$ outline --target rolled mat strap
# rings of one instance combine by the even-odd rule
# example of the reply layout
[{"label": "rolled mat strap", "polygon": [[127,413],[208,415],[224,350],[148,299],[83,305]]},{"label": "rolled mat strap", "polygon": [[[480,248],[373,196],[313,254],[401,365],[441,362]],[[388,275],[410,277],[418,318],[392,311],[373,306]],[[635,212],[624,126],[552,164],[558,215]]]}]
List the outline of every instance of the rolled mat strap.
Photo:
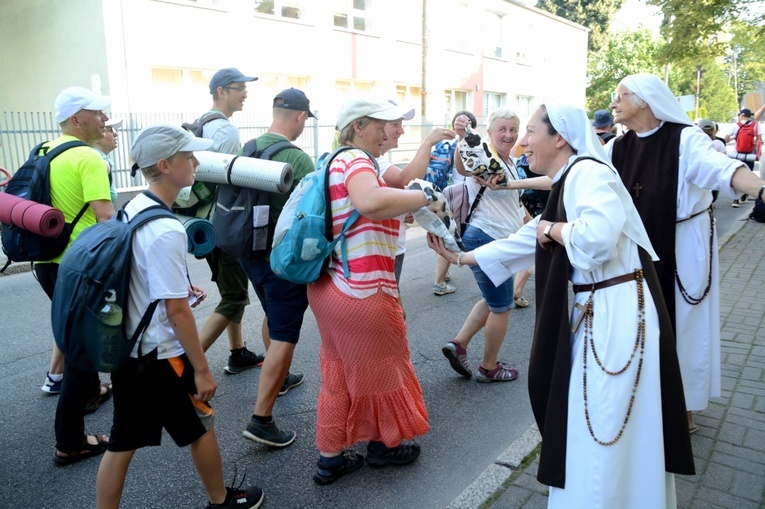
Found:
[{"label": "rolled mat strap", "polygon": [[194,256],[204,256],[212,252],[215,247],[215,241],[212,222],[206,219],[187,217],[189,216],[176,215],[183,225],[186,231],[188,240],[187,247],[187,251]]},{"label": "rolled mat strap", "polygon": [[57,209],[6,193],[0,193],[0,221],[4,224],[12,224],[20,228],[42,236],[53,238],[58,237],[65,227],[65,219],[63,213]]}]

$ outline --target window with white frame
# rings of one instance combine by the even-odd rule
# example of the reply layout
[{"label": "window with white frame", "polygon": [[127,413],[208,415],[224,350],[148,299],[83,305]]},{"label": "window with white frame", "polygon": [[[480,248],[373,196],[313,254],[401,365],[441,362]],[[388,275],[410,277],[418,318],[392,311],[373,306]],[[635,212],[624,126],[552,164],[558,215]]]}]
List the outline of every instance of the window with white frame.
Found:
[{"label": "window with white frame", "polygon": [[285,18],[298,20],[303,19],[304,14],[303,9],[303,1],[299,0],[253,0],[254,9],[257,14],[263,14],[277,16]]},{"label": "window with white frame", "polygon": [[523,119],[528,120],[531,116],[533,112],[533,103],[534,97],[532,96],[516,95],[516,105],[515,110],[518,115]]},{"label": "window with white frame", "polygon": [[371,6],[372,0],[335,0],[335,7],[333,15],[334,19],[333,23],[335,27],[367,32],[371,30]]},{"label": "window with white frame", "polygon": [[452,117],[457,111],[468,110],[467,106],[468,102],[468,92],[463,90],[447,90],[445,92],[446,114],[449,118],[448,122],[450,122]]},{"label": "window with white frame", "polygon": [[505,94],[498,93],[494,92],[484,92],[483,97],[483,107],[482,116],[486,117],[493,111],[503,106]]},{"label": "window with white frame", "polygon": [[502,58],[503,54],[502,32],[503,16],[500,14],[492,12],[485,12],[484,17],[483,35],[484,39],[484,55],[493,58]]}]

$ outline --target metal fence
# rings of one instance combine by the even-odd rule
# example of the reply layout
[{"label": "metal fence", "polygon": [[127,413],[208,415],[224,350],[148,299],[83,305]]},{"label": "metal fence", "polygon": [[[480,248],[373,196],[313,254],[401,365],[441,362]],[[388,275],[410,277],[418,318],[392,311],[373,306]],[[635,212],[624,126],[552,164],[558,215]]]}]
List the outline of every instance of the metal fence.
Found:
[{"label": "metal fence", "polygon": [[[58,138],[62,134],[52,112],[2,112],[0,119],[0,167],[5,168],[12,174],[27,160],[30,151],[37,143]],[[178,125],[189,122],[198,117],[200,113],[123,113],[113,112],[110,117],[124,120],[118,132],[118,148],[109,155],[115,164],[113,171],[113,180],[118,191],[123,191],[146,187],[146,183],[140,173],[134,177],[130,177],[130,166],[129,150],[137,134],[143,127],[156,123],[168,123]],[[334,125],[321,125],[313,118],[306,126],[304,132],[294,143],[311,156],[315,162],[324,152],[330,151],[335,130]],[[388,152],[387,157],[394,163],[404,162],[412,158],[425,136],[430,133],[433,125],[412,124],[405,125],[406,133],[400,140],[398,149]],[[271,122],[270,115],[236,113],[231,121],[239,128],[242,141],[245,142],[266,132]]]}]

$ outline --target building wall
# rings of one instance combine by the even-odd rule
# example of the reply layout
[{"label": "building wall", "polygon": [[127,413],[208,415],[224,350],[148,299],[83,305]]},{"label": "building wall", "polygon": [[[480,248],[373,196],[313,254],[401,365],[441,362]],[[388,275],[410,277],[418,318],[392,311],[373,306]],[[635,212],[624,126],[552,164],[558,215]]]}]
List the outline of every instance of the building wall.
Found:
[{"label": "building wall", "polygon": [[[350,97],[364,93],[394,99],[417,110],[411,131],[402,141],[405,150],[414,150],[433,125],[448,125],[454,112],[465,107],[475,113],[481,123],[492,109],[501,105],[516,111],[524,122],[538,103],[558,99],[584,107],[588,29],[510,0],[427,0],[426,58],[423,54],[422,0],[270,0],[4,0],[0,26],[0,56],[3,78],[0,82],[0,111],[51,111],[56,94],[65,86],[101,84],[101,92],[112,96],[111,115],[133,120],[124,126],[120,158],[144,122],[189,121],[212,105],[207,83],[217,69],[233,66],[260,79],[248,85],[249,94],[243,110],[231,119],[241,128],[243,140],[259,134],[270,124],[272,97],[292,85],[305,91],[318,118],[317,138],[302,143],[318,154],[331,145],[337,107]],[[33,144],[32,138],[9,144],[8,123],[0,117],[0,164],[13,165]],[[345,7],[351,29],[335,27],[336,15]],[[256,13],[256,6],[274,5],[274,14]],[[354,15],[364,21],[364,30],[353,29]],[[43,31],[38,27],[40,18],[51,20]],[[353,4],[366,6],[366,10],[351,12]],[[300,11],[299,20],[281,15]],[[423,84],[422,61],[427,62]]]},{"label": "building wall", "polygon": [[104,43],[104,27],[101,0],[3,0],[0,14],[0,111],[52,111],[55,98],[59,91],[68,86],[78,85],[109,93],[109,81],[107,65],[107,49]]}]

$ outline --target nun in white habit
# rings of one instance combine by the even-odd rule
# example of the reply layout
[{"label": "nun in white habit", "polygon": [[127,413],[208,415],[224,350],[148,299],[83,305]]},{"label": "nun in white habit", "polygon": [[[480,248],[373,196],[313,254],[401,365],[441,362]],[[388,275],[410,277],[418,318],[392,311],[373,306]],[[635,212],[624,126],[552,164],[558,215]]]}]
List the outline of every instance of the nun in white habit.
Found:
[{"label": "nun in white habit", "polygon": [[[448,252],[439,238],[428,235],[429,245],[457,266],[476,264],[497,284],[537,262],[537,319],[529,369],[529,390],[533,411],[543,438],[538,479],[551,487],[548,508],[633,509],[676,507],[674,473],[693,474],[693,463],[678,365],[666,308],[654,295],[660,292],[652,262],[655,254],[631,199],[607,157],[583,110],[562,103],[539,106],[529,121],[522,142],[531,170],[554,180],[546,211],[522,227],[517,233],[467,253]],[[569,312],[568,281],[573,283],[575,301]]]},{"label": "nun in white habit", "polygon": [[[626,76],[617,87],[611,107],[616,121],[630,129],[628,133],[608,143],[605,148],[632,198],[660,260],[656,267],[667,306],[674,328],[687,405],[690,411],[705,410],[710,398],[721,395],[718,248],[711,206],[712,200],[711,190],[718,190],[735,199],[742,193],[757,196],[764,183],[741,162],[715,151],[710,140],[701,129],[693,125],[666,84],[650,73]],[[687,424],[692,433],[697,428],[689,411]]]}]

